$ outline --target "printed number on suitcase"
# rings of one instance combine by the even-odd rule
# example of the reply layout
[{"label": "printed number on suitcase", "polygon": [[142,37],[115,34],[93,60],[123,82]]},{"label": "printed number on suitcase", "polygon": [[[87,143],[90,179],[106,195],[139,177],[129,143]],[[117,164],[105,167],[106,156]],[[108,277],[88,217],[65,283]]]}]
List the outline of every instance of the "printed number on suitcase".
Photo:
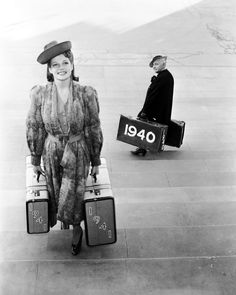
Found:
[{"label": "printed number on suitcase", "polygon": [[[111,239],[112,237],[112,231],[110,228],[109,230],[105,221],[103,222],[101,221],[101,217],[97,215],[94,215],[92,219],[95,224],[97,225],[98,229],[103,231],[107,231],[108,238]],[[92,211],[92,207],[89,207],[88,209],[89,215],[93,215]]]},{"label": "printed number on suitcase", "polygon": [[35,220],[36,223],[42,224],[44,220],[43,219],[43,218],[40,214],[39,210],[33,210],[33,208],[32,204],[29,204],[29,213],[30,211],[32,215]]},{"label": "printed number on suitcase", "polygon": [[124,135],[127,135],[131,137],[135,137],[136,136],[141,138],[141,140],[142,140],[146,139],[147,142],[151,143],[155,142],[156,137],[154,133],[151,131],[147,132],[143,129],[139,131],[138,131],[136,127],[132,125],[126,124],[125,127]]}]

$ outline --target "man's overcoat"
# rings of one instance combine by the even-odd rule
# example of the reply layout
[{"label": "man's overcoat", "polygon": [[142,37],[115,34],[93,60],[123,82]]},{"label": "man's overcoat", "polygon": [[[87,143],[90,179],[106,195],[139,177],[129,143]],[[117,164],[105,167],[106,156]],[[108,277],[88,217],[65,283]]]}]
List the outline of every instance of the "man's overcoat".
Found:
[{"label": "man's overcoat", "polygon": [[158,122],[162,124],[166,124],[168,125],[171,119],[172,104],[173,96],[174,84],[174,80],[172,74],[166,69],[158,73],[157,77],[155,76],[152,78],[151,83],[147,91],[146,98],[142,109],[138,115],[138,117],[142,117],[141,113],[144,113],[149,120],[153,120],[153,118]]}]

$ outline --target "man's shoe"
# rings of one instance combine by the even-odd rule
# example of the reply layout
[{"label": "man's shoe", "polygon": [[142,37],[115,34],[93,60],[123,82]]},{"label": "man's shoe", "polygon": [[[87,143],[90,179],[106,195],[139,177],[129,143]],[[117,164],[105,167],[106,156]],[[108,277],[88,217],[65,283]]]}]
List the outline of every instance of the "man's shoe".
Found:
[{"label": "man's shoe", "polygon": [[130,152],[134,155],[140,155],[145,156],[147,152],[148,151],[142,148],[138,148],[134,151],[132,151]]}]

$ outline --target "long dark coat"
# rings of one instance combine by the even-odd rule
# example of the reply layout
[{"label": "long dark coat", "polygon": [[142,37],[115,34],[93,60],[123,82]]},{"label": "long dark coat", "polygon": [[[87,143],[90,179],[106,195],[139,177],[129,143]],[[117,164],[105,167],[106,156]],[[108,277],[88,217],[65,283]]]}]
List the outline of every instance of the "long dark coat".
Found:
[{"label": "long dark coat", "polygon": [[84,219],[83,212],[83,201],[86,181],[89,171],[89,165],[97,166],[100,165],[100,156],[103,140],[99,117],[99,108],[96,90],[91,87],[82,86],[78,83],[73,81],[71,85],[71,93],[68,104],[68,108],[66,116],[68,123],[68,133],[71,138],[77,139],[71,142],[65,137],[59,140],[58,138],[63,132],[60,121],[58,117],[58,100],[56,87],[54,83],[49,83],[44,86],[35,86],[31,91],[31,105],[27,116],[26,127],[27,142],[31,153],[31,161],[33,165],[39,165],[42,155],[49,194],[50,226],[55,226],[57,219],[67,224],[77,225]]},{"label": "long dark coat", "polygon": [[147,117],[147,119],[151,120],[156,119],[157,122],[164,124],[169,124],[171,118],[172,104],[173,99],[174,81],[172,74],[166,69],[158,73],[157,77],[154,76],[151,81],[151,83],[147,91],[146,98],[142,109],[138,115],[139,118],[143,112]]}]

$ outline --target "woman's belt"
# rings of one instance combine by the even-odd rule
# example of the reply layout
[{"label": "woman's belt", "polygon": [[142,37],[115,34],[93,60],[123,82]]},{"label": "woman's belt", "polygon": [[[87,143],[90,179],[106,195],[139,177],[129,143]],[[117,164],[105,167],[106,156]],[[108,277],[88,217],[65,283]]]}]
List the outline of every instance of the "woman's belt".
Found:
[{"label": "woman's belt", "polygon": [[56,142],[60,142],[65,141],[71,143],[75,142],[80,141],[83,139],[84,139],[84,134],[83,132],[78,135],[72,135],[60,134],[56,135],[48,134],[49,139]]}]

